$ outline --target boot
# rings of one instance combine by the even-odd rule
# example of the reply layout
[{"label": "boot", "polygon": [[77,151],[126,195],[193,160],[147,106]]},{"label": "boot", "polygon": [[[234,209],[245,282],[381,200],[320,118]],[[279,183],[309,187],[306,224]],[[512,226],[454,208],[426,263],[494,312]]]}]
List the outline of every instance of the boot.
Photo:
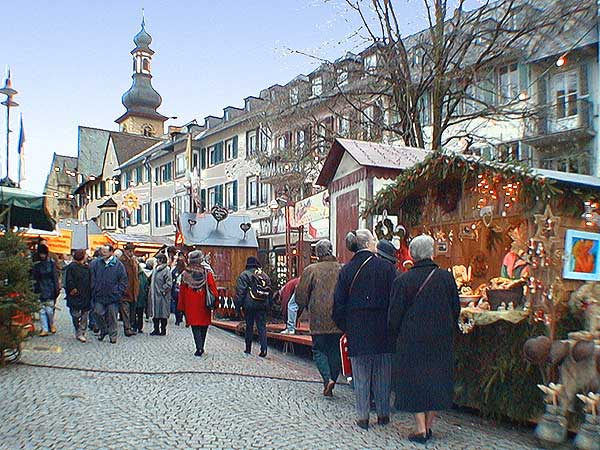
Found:
[{"label": "boot", "polygon": [[153,319],[154,329],[149,335],[156,336],[160,335],[159,324],[159,319]]},{"label": "boot", "polygon": [[161,325],[160,334],[161,336],[165,336],[166,335],[167,319],[160,319],[160,327]]}]

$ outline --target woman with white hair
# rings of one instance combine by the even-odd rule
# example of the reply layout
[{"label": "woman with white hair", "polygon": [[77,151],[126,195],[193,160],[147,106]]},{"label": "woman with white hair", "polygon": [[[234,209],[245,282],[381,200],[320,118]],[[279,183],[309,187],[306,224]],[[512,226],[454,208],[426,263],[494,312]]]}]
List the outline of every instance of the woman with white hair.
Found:
[{"label": "woman with white hair", "polygon": [[424,444],[432,437],[432,428],[435,418],[435,412],[451,408],[453,399],[453,370],[454,364],[453,341],[460,310],[459,298],[454,278],[450,272],[440,269],[433,260],[434,248],[434,241],[431,236],[423,234],[413,239],[408,247],[415,266],[400,276],[394,282],[390,298],[389,317],[389,329],[391,340],[397,344],[393,372],[394,389],[396,393],[395,405],[399,410],[414,413],[417,430],[409,436],[409,441]]},{"label": "woman with white hair", "polygon": [[369,430],[370,394],[372,390],[376,406],[379,425],[389,424],[390,404],[391,356],[392,350],[387,328],[387,314],[389,302],[389,295],[396,273],[395,266],[375,255],[376,241],[369,230],[363,229],[348,233],[346,240],[347,249],[355,253],[351,260],[341,269],[335,291],[332,317],[338,328],[346,334],[348,342],[348,354],[351,359],[356,400],[357,424],[361,429]]}]

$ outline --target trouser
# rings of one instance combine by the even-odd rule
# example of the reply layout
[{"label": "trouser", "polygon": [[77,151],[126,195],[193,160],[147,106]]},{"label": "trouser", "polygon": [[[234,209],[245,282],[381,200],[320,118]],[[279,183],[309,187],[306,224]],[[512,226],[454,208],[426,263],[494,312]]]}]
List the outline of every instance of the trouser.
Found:
[{"label": "trouser", "polygon": [[135,307],[135,304],[130,302],[125,301],[121,300],[119,310],[121,316],[124,328],[125,333],[131,333],[132,331],[131,322],[132,312],[132,307]]},{"label": "trouser", "polygon": [[155,318],[153,319],[154,327],[153,334],[158,335],[166,335],[167,319],[159,318]]},{"label": "trouser", "polygon": [[250,352],[252,345],[254,324],[256,323],[260,344],[261,352],[267,352],[267,342],[266,319],[266,310],[258,310],[246,309],[245,314],[246,329],[245,332],[245,340],[246,350]]},{"label": "trouser", "polygon": [[116,339],[117,335],[117,317],[120,305],[116,303],[109,304],[95,303],[95,309],[97,325],[99,327],[101,335],[105,335],[108,334],[111,339]]},{"label": "trouser", "polygon": [[197,352],[203,352],[207,334],[208,326],[191,326],[194,339]]},{"label": "trouser", "polygon": [[54,320],[55,302],[54,300],[42,300],[41,302],[40,319],[42,330],[46,332],[50,332],[51,328],[54,324]]},{"label": "trouser", "polygon": [[134,331],[140,332],[141,333],[143,329],[144,317],[144,307],[135,307],[134,309],[134,313],[133,317],[131,321]]},{"label": "trouser", "polygon": [[89,310],[82,310],[71,308],[70,313],[75,331],[76,337],[85,337],[86,332],[88,323],[89,314]]},{"label": "trouser", "polygon": [[173,314],[175,314],[175,324],[177,325],[181,324],[181,323],[183,319],[183,312],[181,311],[177,311]]},{"label": "trouser", "polygon": [[312,335],[312,344],[313,358],[318,370],[322,377],[325,384],[331,380],[336,382],[341,370],[341,363],[340,344],[341,334],[325,334],[321,335]]},{"label": "trouser", "polygon": [[292,295],[288,303],[287,310],[287,331],[296,331],[296,326],[299,306],[296,302],[295,295]]},{"label": "trouser", "polygon": [[356,398],[356,411],[358,420],[368,420],[370,408],[370,394],[372,391],[375,402],[377,415],[381,418],[390,416],[391,364],[391,354],[387,353],[386,354],[366,355],[351,357],[354,386]]}]

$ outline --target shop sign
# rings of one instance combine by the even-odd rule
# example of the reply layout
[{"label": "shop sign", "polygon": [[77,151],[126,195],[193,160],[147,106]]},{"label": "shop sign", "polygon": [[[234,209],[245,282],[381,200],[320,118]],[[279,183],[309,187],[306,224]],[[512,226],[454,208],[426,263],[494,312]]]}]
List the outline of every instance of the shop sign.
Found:
[{"label": "shop sign", "polygon": [[110,240],[105,235],[101,234],[99,235],[89,235],[88,238],[88,248],[93,251],[97,248],[110,243]]},{"label": "shop sign", "polygon": [[49,252],[57,254],[71,254],[72,236],[72,230],[60,229],[58,236],[48,236],[46,239]]},{"label": "shop sign", "polygon": [[329,218],[329,195],[327,191],[325,191],[307,198],[300,201],[295,204],[295,209],[294,218],[295,226],[304,226],[316,221]]}]

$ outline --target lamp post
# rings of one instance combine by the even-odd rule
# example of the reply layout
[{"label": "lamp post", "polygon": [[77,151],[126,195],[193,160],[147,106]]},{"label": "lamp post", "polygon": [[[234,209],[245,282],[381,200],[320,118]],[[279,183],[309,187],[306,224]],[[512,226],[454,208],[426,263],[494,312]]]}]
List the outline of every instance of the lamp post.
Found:
[{"label": "lamp post", "polygon": [[12,85],[10,69],[8,69],[8,72],[4,87],[0,90],[0,94],[6,95],[6,100],[0,104],[6,106],[6,180],[9,180],[9,163],[10,153],[9,149],[10,139],[10,111],[11,107],[20,106],[12,99],[18,92],[12,88]]}]

